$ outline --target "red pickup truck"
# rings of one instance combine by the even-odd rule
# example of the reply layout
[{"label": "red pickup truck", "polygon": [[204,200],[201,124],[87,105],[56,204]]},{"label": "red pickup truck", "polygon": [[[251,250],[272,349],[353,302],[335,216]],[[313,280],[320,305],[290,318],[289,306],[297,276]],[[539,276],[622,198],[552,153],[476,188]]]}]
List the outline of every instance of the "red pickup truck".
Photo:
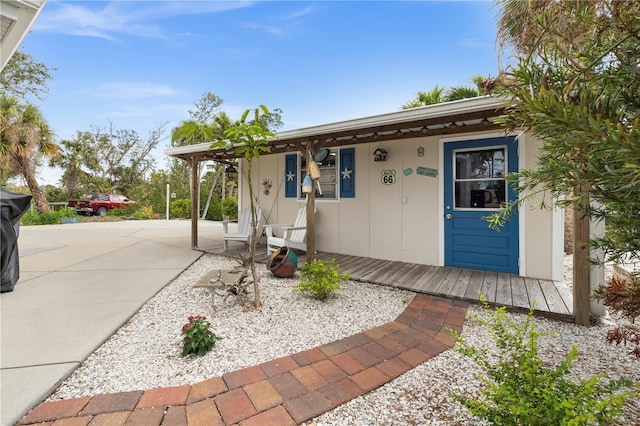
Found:
[{"label": "red pickup truck", "polygon": [[130,200],[125,195],[109,194],[94,194],[91,199],[81,200],[69,200],[68,206],[76,210],[78,214],[87,215],[105,216],[107,212],[119,207],[136,203]]}]

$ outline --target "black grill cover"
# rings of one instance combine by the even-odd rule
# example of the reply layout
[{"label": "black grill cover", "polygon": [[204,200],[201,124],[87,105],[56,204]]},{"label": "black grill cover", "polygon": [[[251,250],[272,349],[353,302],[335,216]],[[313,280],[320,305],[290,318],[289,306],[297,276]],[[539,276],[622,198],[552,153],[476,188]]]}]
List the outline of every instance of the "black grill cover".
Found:
[{"label": "black grill cover", "polygon": [[21,217],[29,208],[32,196],[15,193],[0,189],[0,292],[8,292],[13,291],[15,285],[19,278],[19,262],[17,242],[19,233],[19,222]]}]

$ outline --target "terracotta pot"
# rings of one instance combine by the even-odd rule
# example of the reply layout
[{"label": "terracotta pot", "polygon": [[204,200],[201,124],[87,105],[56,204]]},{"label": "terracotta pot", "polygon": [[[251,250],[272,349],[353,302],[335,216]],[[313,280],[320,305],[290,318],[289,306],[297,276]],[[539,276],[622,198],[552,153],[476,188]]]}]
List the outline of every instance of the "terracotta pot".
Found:
[{"label": "terracotta pot", "polygon": [[288,278],[293,276],[297,268],[297,257],[293,251],[287,247],[281,247],[273,253],[266,266],[275,276],[283,278]]}]

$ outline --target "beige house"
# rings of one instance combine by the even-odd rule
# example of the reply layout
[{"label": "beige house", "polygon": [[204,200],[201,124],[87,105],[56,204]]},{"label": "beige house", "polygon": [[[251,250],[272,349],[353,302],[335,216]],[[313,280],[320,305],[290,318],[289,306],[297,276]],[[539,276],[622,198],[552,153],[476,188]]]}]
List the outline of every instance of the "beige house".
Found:
[{"label": "beige house", "polygon": [[[307,172],[308,159],[312,158],[320,167],[321,176],[313,185],[316,209],[315,228],[315,247],[320,251],[421,264],[489,270],[551,280],[563,280],[563,215],[561,211],[538,209],[530,201],[520,207],[517,214],[499,231],[489,228],[484,217],[496,211],[501,203],[516,198],[505,179],[506,174],[524,167],[533,168],[541,142],[527,134],[507,135],[493,121],[505,108],[505,99],[487,96],[294,130],[279,132],[270,142],[272,153],[261,157],[253,163],[253,179],[264,223],[292,223],[298,211],[308,200],[301,187]],[[206,160],[227,162],[234,157],[232,152],[210,149],[210,143],[167,149],[166,154],[187,160],[193,165]],[[241,179],[239,202],[241,208],[249,203],[246,179]],[[271,183],[270,191],[263,191],[262,181]],[[240,162],[241,177],[246,167]],[[198,246],[196,227],[194,246]]]}]

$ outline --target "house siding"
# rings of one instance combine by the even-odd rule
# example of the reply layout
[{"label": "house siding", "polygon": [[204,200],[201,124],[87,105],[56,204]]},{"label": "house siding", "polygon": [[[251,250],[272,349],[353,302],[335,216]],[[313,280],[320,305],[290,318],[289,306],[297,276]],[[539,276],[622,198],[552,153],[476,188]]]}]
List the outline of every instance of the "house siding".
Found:
[{"label": "house siding", "polygon": [[[441,152],[443,137],[430,137],[348,146],[343,148],[354,148],[355,164],[355,198],[345,198],[316,202],[316,248],[321,251],[430,265],[442,265],[444,261],[441,229],[443,225]],[[561,238],[554,238],[554,233],[563,233],[561,216],[551,211],[531,208],[536,202],[527,202],[520,209],[520,240],[521,274],[531,277],[560,280],[562,271],[558,271],[558,256],[562,256]],[[291,223],[304,201],[285,196],[285,174],[287,154],[262,155],[254,164],[254,180],[257,184],[258,200],[269,223]],[[521,150],[520,167],[533,167],[540,142],[535,137],[519,137]],[[382,170],[395,170],[396,182],[392,185],[382,184]],[[373,162],[373,150],[383,147],[388,153],[386,162]],[[417,166],[437,170],[437,177],[416,174]],[[273,185],[269,196],[262,192],[262,179],[272,179]],[[464,134],[464,140],[497,136],[493,134]],[[241,206],[248,202],[246,179],[243,179]],[[418,156],[419,147],[424,147],[424,156]]]}]

